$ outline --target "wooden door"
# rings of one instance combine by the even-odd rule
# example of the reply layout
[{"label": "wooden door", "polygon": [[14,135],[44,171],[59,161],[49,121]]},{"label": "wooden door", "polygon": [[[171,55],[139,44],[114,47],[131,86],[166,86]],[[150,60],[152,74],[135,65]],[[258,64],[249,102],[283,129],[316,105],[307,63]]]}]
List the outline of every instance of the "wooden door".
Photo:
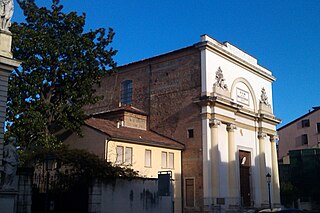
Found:
[{"label": "wooden door", "polygon": [[251,206],[251,204],[250,179],[251,159],[251,153],[249,152],[240,150],[239,153],[240,174],[240,189],[242,201],[244,206],[249,207],[247,206]]}]

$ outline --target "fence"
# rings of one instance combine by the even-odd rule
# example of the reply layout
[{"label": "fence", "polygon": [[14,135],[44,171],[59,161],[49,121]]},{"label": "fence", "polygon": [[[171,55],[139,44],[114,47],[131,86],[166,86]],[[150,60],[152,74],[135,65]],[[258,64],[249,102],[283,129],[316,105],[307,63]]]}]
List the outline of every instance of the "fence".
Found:
[{"label": "fence", "polygon": [[204,199],[204,212],[209,213],[232,212],[243,212],[243,208],[242,201],[241,197],[210,197]]}]

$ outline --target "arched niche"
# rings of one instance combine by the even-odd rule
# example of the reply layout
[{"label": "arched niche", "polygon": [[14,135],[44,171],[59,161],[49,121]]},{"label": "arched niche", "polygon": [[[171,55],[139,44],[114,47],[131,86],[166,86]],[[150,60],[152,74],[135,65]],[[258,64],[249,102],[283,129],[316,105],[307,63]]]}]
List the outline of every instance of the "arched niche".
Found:
[{"label": "arched niche", "polygon": [[241,77],[234,80],[233,84],[232,82],[231,93],[231,98],[236,102],[241,105],[242,105],[246,108],[248,108],[253,111],[256,112],[257,110],[257,103],[256,96],[252,87],[248,81],[244,78]]}]

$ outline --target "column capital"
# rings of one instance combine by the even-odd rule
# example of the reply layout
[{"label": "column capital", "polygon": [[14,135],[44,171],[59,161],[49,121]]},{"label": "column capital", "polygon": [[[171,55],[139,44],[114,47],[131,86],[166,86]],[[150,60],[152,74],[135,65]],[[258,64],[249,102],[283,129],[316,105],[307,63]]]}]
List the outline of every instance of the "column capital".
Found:
[{"label": "column capital", "polygon": [[276,135],[270,135],[270,141],[271,143],[276,142],[276,141],[278,138],[278,136]]},{"label": "column capital", "polygon": [[267,134],[262,132],[259,132],[258,134],[258,138],[261,139],[265,138],[266,136],[267,138]]},{"label": "column capital", "polygon": [[227,126],[227,128],[226,128],[228,132],[234,132],[235,129],[237,129],[236,125],[231,123],[228,123]]},{"label": "column capital", "polygon": [[212,128],[217,128],[221,123],[221,121],[216,119],[210,119],[209,122],[209,126]]}]

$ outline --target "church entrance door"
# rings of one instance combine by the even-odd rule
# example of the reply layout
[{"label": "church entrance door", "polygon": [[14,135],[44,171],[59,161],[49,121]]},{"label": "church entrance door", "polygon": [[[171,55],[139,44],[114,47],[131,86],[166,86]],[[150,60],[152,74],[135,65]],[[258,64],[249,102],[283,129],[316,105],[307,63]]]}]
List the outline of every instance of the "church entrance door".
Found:
[{"label": "church entrance door", "polygon": [[244,206],[246,207],[251,206],[250,180],[250,176],[251,158],[251,153],[249,152],[240,150],[239,152],[240,176],[240,189],[242,201]]}]

